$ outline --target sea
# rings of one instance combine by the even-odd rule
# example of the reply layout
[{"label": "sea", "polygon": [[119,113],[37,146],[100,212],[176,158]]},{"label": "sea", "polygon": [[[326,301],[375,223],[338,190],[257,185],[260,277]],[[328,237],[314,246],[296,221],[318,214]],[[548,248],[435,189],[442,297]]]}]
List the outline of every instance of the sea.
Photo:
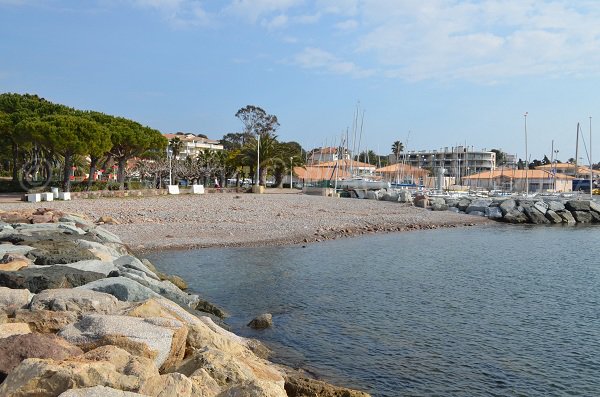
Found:
[{"label": "sea", "polygon": [[[273,350],[272,360],[303,369],[328,382],[365,391],[377,396],[600,396],[600,226],[529,226],[496,224],[487,226],[372,235],[311,244],[277,247],[186,250],[155,253],[147,256],[160,270],[186,278],[192,290],[229,312],[225,322],[234,333],[261,340]],[[267,312],[273,315],[274,327],[256,332],[246,325],[254,316]]]}]

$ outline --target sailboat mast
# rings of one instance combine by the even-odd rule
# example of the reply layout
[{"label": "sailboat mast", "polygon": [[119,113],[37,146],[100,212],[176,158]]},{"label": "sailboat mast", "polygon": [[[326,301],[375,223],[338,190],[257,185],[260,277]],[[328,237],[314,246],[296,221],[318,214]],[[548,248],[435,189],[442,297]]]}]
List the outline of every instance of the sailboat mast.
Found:
[{"label": "sailboat mast", "polygon": [[590,147],[589,152],[590,172],[590,200],[594,199],[593,198],[593,172],[592,151],[592,118],[590,115],[589,120],[589,145]]},{"label": "sailboat mast", "polygon": [[576,147],[575,160],[574,165],[575,163],[574,177],[577,177],[578,165],[578,149],[579,133],[580,125],[578,121],[577,125],[576,142]]}]

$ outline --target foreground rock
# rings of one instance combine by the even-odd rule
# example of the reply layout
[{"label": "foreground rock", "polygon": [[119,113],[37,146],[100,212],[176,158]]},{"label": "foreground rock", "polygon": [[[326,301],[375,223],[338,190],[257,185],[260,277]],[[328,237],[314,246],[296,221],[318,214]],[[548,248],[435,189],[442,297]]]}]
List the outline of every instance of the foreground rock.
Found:
[{"label": "foreground rock", "polygon": [[257,329],[265,329],[270,327],[273,325],[272,316],[270,313],[266,313],[260,315],[252,320],[246,325],[250,327],[250,328]]},{"label": "foreground rock", "polygon": [[[259,342],[240,337],[220,327],[210,317],[197,315],[194,310],[199,308],[223,315],[221,310],[197,296],[183,291],[168,279],[176,281],[181,287],[187,287],[183,281],[158,273],[152,264],[130,255],[117,237],[76,216],[60,214],[67,223],[51,224],[1,224],[0,237],[8,244],[0,244],[12,262],[19,255],[30,255],[17,270],[0,272],[0,396],[76,397],[81,396],[131,396],[286,397],[284,372],[264,358],[266,350]],[[44,210],[23,219],[35,222],[58,217]],[[271,321],[270,315],[257,320],[257,324]]]}]

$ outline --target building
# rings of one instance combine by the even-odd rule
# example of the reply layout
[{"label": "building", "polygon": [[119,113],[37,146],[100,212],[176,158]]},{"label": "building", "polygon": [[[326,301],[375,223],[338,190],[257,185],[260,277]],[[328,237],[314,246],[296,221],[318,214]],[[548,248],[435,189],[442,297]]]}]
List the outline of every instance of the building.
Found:
[{"label": "building", "polygon": [[426,169],[411,166],[405,164],[397,163],[376,169],[374,173],[381,175],[383,180],[395,184],[408,184],[423,185],[428,177],[429,173]]},{"label": "building", "polygon": [[[576,166],[575,164],[567,163],[557,163],[553,164],[549,164],[538,166],[534,169],[540,169],[545,170],[549,172],[556,172],[556,174],[560,174],[567,175],[571,176],[575,178],[589,178],[590,174],[590,168],[585,166]],[[594,169],[593,174],[594,178],[600,177],[600,172]]]},{"label": "building", "polygon": [[536,169],[525,170],[511,169],[495,169],[497,170],[487,171],[463,177],[463,184],[473,189],[499,190],[507,192],[525,192],[528,183],[530,193],[543,192],[568,192],[572,191],[572,185],[573,177],[565,174],[554,174],[546,170]]},{"label": "building", "polygon": [[195,158],[201,152],[207,149],[209,150],[218,151],[223,150],[223,145],[217,140],[212,140],[202,135],[196,135],[189,133],[179,133],[175,134],[163,134],[170,142],[175,138],[179,138],[181,142],[181,146],[178,151],[177,155],[177,159],[183,160],[189,157]]},{"label": "building", "polygon": [[461,177],[475,173],[494,170],[496,167],[496,153],[491,151],[484,150],[476,151],[472,147],[458,146],[457,147],[445,148],[438,150],[425,151],[427,150],[402,152],[397,155],[393,154],[388,155],[390,164],[401,163],[414,167],[432,170],[436,168],[443,168],[446,176],[454,177],[460,181]]},{"label": "building", "polygon": [[337,166],[338,170],[342,170],[347,172],[354,177],[371,177],[375,172],[376,166],[371,164],[352,160],[348,159],[341,159],[328,162],[322,162],[314,165],[315,167],[319,167],[334,168]]},{"label": "building", "polygon": [[308,164],[312,165],[329,162],[333,162],[339,160],[350,160],[350,152],[344,148],[328,147],[322,147],[311,150],[308,154],[307,163]]}]

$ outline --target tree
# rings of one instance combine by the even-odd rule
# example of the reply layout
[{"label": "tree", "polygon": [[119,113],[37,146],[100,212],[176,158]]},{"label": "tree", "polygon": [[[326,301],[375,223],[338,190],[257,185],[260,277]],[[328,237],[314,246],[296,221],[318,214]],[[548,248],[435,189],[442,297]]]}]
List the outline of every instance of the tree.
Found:
[{"label": "tree", "polygon": [[76,155],[86,155],[89,144],[100,136],[108,133],[99,124],[85,117],[79,117],[74,114],[67,115],[63,114],[55,114],[38,119],[28,119],[24,120],[17,125],[17,129],[28,133],[34,141],[38,142],[49,148],[55,153],[59,154],[64,157],[63,172],[63,187],[64,191],[70,191],[70,186],[71,168]]},{"label": "tree", "polygon": [[358,157],[358,161],[371,164],[373,165],[377,165],[378,161],[378,156],[373,150],[370,150],[366,151],[362,151]]},{"label": "tree", "polygon": [[177,159],[184,145],[184,142],[178,137],[173,137],[169,142],[169,146],[172,151],[172,154],[173,158]]},{"label": "tree", "polygon": [[391,149],[393,154],[395,155],[396,161],[398,161],[399,156],[404,150],[404,146],[402,142],[400,141],[395,141],[392,145]]},{"label": "tree", "polygon": [[224,150],[228,151],[237,150],[241,149],[244,145],[252,136],[249,132],[242,133],[229,133],[223,136],[223,137],[220,141],[221,145],[223,145]]},{"label": "tree", "polygon": [[548,155],[544,155],[544,156],[541,162],[542,165],[546,165],[551,163],[550,159],[546,156]]},{"label": "tree", "polygon": [[139,157],[149,150],[157,150],[164,151],[168,143],[167,139],[158,131],[142,125],[136,122],[122,118],[115,118],[110,126],[112,146],[110,153],[118,163],[118,170],[117,179],[120,185],[120,190],[124,189],[125,168],[128,160],[135,157]]},{"label": "tree", "polygon": [[[276,162],[281,160],[277,154],[277,137],[274,132],[280,127],[276,116],[267,114],[262,108],[250,105],[238,110],[235,115],[244,125],[244,133],[253,137],[243,146],[241,159],[245,161],[250,161],[254,157],[254,164],[257,164],[258,150],[260,150],[260,166],[259,185],[266,185],[267,167],[271,166]],[[250,152],[254,150],[254,154]]]},{"label": "tree", "polygon": [[89,190],[93,183],[99,161],[105,156],[107,156],[112,147],[111,134],[109,129],[114,117],[98,112],[82,112],[81,115],[89,118],[102,126],[102,132],[92,139],[87,149],[87,154],[90,158],[88,183],[87,184]]},{"label": "tree", "polygon": [[501,165],[505,164],[506,159],[506,155],[502,150],[496,149],[491,149],[491,152],[494,152],[496,155],[496,165]]}]

